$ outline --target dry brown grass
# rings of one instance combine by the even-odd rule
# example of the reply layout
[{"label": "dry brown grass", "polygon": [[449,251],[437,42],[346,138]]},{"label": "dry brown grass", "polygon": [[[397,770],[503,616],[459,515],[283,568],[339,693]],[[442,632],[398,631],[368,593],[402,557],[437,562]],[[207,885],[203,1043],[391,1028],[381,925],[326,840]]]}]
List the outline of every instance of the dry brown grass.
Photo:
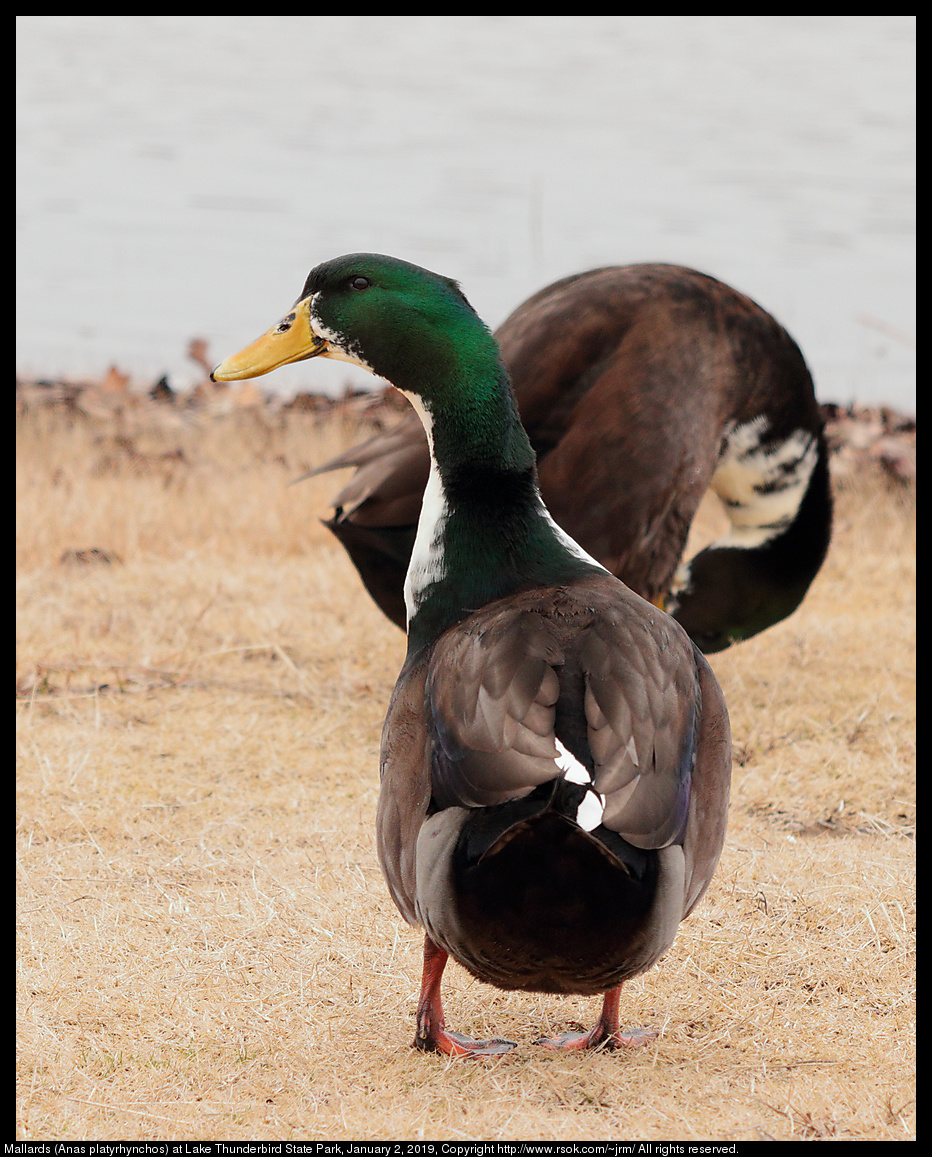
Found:
[{"label": "dry brown grass", "polygon": [[[731,826],[721,867],[707,897],[660,966],[625,987],[625,1020],[663,1029],[656,1044],[629,1054],[546,1055],[532,1039],[596,1017],[598,1001],[502,993],[448,968],[447,1016],[463,1032],[507,1035],[521,1046],[504,1059],[453,1062],[410,1049],[422,938],[397,917],[381,880],[373,845],[380,721],[403,653],[403,638],[374,610],[344,554],[318,522],[335,479],[285,484],[352,436],[352,430],[248,413],[168,432],[132,431],[136,457],[98,428],[34,410],[18,426],[18,1138],[23,1140],[558,1139],[700,1140],[910,1139],[913,1135],[914,514],[912,501],[871,482],[840,494],[836,538],[827,564],[800,612],[756,640],[712,659],[730,704],[736,748]],[[60,564],[66,550],[114,551],[122,563]]]}]

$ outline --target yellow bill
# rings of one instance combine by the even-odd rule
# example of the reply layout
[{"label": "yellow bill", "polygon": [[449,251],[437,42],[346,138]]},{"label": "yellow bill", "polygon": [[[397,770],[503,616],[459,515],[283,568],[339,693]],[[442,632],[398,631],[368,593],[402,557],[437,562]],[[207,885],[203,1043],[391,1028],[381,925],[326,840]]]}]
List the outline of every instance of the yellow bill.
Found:
[{"label": "yellow bill", "polygon": [[261,376],[283,365],[326,354],[329,343],[312,329],[309,315],[310,299],[306,298],[295,305],[287,315],[258,339],[242,350],[221,362],[209,376],[215,381],[235,381]]}]

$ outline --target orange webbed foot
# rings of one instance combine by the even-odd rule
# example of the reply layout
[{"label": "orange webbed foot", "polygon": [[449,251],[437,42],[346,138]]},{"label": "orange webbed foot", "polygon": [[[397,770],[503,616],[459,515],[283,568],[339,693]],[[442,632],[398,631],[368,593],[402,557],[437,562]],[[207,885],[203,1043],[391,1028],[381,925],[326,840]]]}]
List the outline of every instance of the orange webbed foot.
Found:
[{"label": "orange webbed foot", "polygon": [[453,1057],[479,1057],[503,1055],[517,1047],[515,1042],[501,1038],[480,1041],[446,1029],[440,994],[440,982],[447,959],[447,953],[426,936],[424,948],[424,967],[421,993],[417,1014],[417,1032],[413,1043],[416,1048],[426,1051],[438,1051],[445,1055]]},{"label": "orange webbed foot", "polygon": [[657,1031],[644,1028],[637,1028],[609,1033],[604,1032],[601,1024],[597,1024],[590,1032],[564,1033],[552,1038],[540,1038],[534,1043],[552,1051],[573,1051],[600,1047],[610,1049],[639,1047],[648,1043],[659,1035]]},{"label": "orange webbed foot", "polygon": [[594,1028],[587,1032],[564,1033],[552,1038],[540,1038],[535,1043],[552,1051],[572,1051],[599,1048],[613,1049],[639,1047],[648,1043],[659,1035],[656,1030],[637,1028],[623,1030],[619,1029],[618,1012],[621,984],[605,993],[600,1017]]},{"label": "orange webbed foot", "polygon": [[427,1051],[438,1051],[448,1056],[478,1057],[504,1055],[516,1047],[516,1043],[502,1038],[494,1038],[483,1042],[443,1028],[435,1026],[427,1031],[426,1036],[422,1037],[420,1031],[414,1041],[415,1047]]}]

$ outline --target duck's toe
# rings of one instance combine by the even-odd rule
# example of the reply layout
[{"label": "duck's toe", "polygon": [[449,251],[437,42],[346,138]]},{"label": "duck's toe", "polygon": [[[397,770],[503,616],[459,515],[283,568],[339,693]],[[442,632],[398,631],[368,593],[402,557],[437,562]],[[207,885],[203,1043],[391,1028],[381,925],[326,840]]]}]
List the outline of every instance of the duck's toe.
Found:
[{"label": "duck's toe", "polygon": [[474,1057],[504,1055],[516,1047],[516,1042],[501,1038],[479,1041],[459,1033],[442,1028],[436,1028],[425,1037],[416,1035],[414,1042],[415,1047],[427,1051],[438,1051],[448,1056],[459,1056]]},{"label": "duck's toe", "polygon": [[592,1029],[587,1032],[568,1032],[552,1038],[540,1038],[534,1043],[552,1051],[573,1051],[600,1047],[608,1049],[639,1047],[648,1043],[659,1035],[657,1031],[644,1028],[637,1028],[607,1032],[601,1022]]},{"label": "duck's toe", "polygon": [[534,1043],[553,1051],[572,1051],[602,1047],[608,1049],[639,1047],[648,1043],[659,1035],[656,1030],[642,1028],[620,1029],[618,1015],[621,984],[605,993],[600,1017],[595,1026],[587,1032],[567,1033],[551,1038],[540,1038]]}]

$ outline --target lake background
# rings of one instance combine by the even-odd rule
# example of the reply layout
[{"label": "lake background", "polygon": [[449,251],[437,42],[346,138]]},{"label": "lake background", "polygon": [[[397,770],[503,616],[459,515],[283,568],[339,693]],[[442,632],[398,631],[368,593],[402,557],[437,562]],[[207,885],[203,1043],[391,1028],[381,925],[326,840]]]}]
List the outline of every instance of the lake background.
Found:
[{"label": "lake background", "polygon": [[[190,337],[204,337],[216,361],[251,341],[290,307],[314,264],[348,251],[392,253],[456,278],[479,313],[494,327],[526,296],[558,277],[598,265],[662,260],[700,268],[751,295],[788,327],[808,358],[821,400],[879,402],[915,413],[915,16],[19,16],[17,20],[17,371],[27,376],[96,376],[113,363],[145,383],[165,373],[181,389],[199,377],[185,350]],[[344,364],[316,362],[282,369],[261,382],[268,390],[335,389],[374,381]]]}]

